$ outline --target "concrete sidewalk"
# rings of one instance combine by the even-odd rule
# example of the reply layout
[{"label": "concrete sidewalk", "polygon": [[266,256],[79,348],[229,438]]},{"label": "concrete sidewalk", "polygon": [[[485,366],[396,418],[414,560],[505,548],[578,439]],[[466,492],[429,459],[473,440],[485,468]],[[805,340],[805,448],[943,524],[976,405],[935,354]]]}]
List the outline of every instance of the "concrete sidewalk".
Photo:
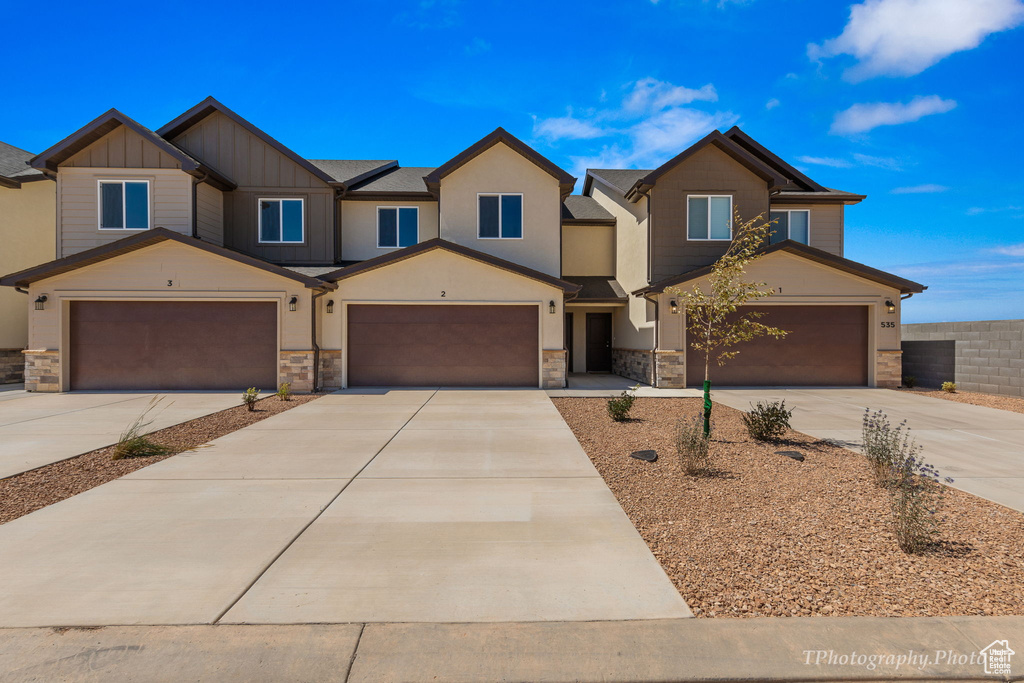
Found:
[{"label": "concrete sidewalk", "polygon": [[794,429],[814,437],[833,439],[850,448],[858,449],[861,441],[861,422],[866,408],[885,411],[894,426],[905,419],[913,437],[923,448],[924,459],[938,468],[941,474],[955,479],[952,486],[1019,511],[1024,511],[1024,414],[939,399],[906,392],[884,389],[849,388],[738,388],[713,390],[713,400],[739,410],[749,410],[751,403],[761,400],[785,400],[787,406],[795,409],[791,422]]},{"label": "concrete sidewalk", "polygon": [[1010,675],[986,674],[983,650],[996,641],[1005,641],[1019,653],[1024,642],[1024,617],[872,618],[815,618],[802,618],[467,624],[366,624],[251,626],[110,627],[92,630],[14,629],[0,631],[0,677],[9,682],[48,681],[221,681],[272,682],[311,681],[471,683],[482,681],[760,681],[1023,680],[1024,660],[1020,654],[1010,658]]},{"label": "concrete sidewalk", "polygon": [[115,392],[40,394],[13,391],[5,394],[7,400],[0,400],[0,479],[66,459],[115,443],[121,434],[148,406],[156,395],[164,398],[147,417],[153,422],[144,431],[152,432],[242,404],[238,393],[200,392],[132,393]]}]

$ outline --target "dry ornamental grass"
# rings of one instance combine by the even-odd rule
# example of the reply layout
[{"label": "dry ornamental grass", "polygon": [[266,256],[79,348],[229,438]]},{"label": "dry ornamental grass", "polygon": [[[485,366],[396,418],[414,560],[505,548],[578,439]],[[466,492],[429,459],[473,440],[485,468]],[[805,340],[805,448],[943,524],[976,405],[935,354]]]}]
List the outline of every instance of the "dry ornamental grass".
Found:
[{"label": "dry ornamental grass", "polygon": [[[898,548],[890,520],[890,495],[875,484],[864,456],[790,430],[779,445],[751,441],[737,411],[715,404],[711,450],[716,470],[712,477],[683,476],[675,454],[674,437],[677,420],[694,418],[701,410],[701,399],[638,398],[629,422],[615,423],[607,416],[604,399],[566,398],[553,401],[679,591],[697,616],[916,616],[1024,614],[1024,514],[951,488],[943,498],[941,543],[921,555],[908,555]],[[660,456],[655,464],[629,458],[631,450],[656,449]],[[796,450],[805,455],[804,463],[775,453],[780,450]]]}]

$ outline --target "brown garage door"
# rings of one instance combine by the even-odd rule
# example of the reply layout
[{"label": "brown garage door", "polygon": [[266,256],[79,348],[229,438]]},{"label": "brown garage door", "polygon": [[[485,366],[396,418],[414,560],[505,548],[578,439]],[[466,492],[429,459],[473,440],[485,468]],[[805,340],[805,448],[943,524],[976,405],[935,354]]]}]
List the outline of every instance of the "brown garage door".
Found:
[{"label": "brown garage door", "polygon": [[535,306],[445,305],[350,305],[348,309],[348,383],[352,386],[538,386],[538,310]]},{"label": "brown garage door", "polygon": [[274,389],[277,378],[277,305],[270,302],[101,302],[80,301],[70,303],[70,384],[76,390],[120,389],[147,390],[205,390],[220,389],[241,391],[248,387]]},{"label": "brown garage door", "polygon": [[[831,385],[866,385],[868,380],[868,341],[867,308],[863,306],[754,306],[750,309],[766,312],[759,322],[789,331],[784,339],[760,338],[735,346],[740,354],[719,368],[712,360],[710,374],[713,385],[724,386]],[[687,380],[690,385],[699,386],[704,378],[704,355],[688,347],[687,354]]]}]

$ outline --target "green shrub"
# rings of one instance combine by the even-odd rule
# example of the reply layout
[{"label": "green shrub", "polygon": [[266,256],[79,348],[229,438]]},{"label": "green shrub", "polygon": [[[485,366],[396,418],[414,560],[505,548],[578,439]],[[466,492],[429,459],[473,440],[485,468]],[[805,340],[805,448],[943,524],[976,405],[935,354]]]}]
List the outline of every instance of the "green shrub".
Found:
[{"label": "green shrub", "polygon": [[[899,547],[906,553],[919,553],[927,549],[939,533],[940,521],[938,514],[945,488],[941,482],[938,470],[926,463],[916,453],[897,464],[897,474],[894,478],[895,483],[891,492],[891,508],[894,531]],[[946,483],[951,483],[953,479],[945,478]]]},{"label": "green shrub", "polygon": [[714,469],[710,449],[710,436],[704,433],[703,417],[699,416],[694,420],[680,420],[677,425],[676,438],[676,448],[681,468],[685,474],[693,476],[698,475],[706,475]]},{"label": "green shrub", "polygon": [[912,375],[904,375],[902,379],[902,383],[904,387],[909,388],[914,388],[916,384],[916,377]]},{"label": "green shrub", "polygon": [[172,449],[168,447],[153,441],[144,434],[145,429],[153,423],[153,419],[148,419],[150,414],[162,401],[163,397],[153,397],[148,405],[138,417],[123,431],[114,447],[112,459],[116,460],[121,458],[155,456],[170,453]]},{"label": "green shrub", "polygon": [[618,397],[610,399],[607,404],[607,412],[614,421],[621,422],[628,420],[630,411],[635,402],[636,398],[631,392],[637,388],[633,387],[630,389],[626,390]]},{"label": "green shrub", "polygon": [[291,399],[292,391],[291,393],[290,383],[286,382],[281,384],[276,394],[279,399],[283,401],[290,401]]},{"label": "green shrub", "polygon": [[769,402],[759,401],[750,411],[743,414],[742,418],[751,438],[760,441],[778,441],[790,427],[790,419],[793,413],[792,409],[786,410],[784,400]]},{"label": "green shrub", "polygon": [[260,391],[254,387],[246,389],[242,396],[242,402],[245,404],[249,411],[255,411],[255,405],[259,397]]},{"label": "green shrub", "polygon": [[862,431],[863,451],[871,466],[877,485],[888,488],[895,486],[900,476],[900,464],[917,455],[919,448],[911,439],[905,421],[894,427],[890,423],[885,413],[880,410],[873,413],[866,409],[862,421]]},{"label": "green shrub", "polygon": [[942,391],[949,393],[956,393],[957,386],[955,382],[948,381],[942,383],[941,387]]}]

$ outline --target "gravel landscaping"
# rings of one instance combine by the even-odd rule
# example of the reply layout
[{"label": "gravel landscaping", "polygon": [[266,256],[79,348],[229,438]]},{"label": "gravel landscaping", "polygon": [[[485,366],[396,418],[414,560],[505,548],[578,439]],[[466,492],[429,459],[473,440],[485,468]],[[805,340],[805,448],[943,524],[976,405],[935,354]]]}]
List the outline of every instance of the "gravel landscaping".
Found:
[{"label": "gravel landscaping", "polygon": [[905,388],[896,389],[893,391],[908,392],[928,396],[935,398],[969,404],[1005,410],[1024,414],[1024,398],[963,391],[958,390],[954,393],[945,392],[940,389],[915,387],[911,389]]},{"label": "gravel landscaping", "polygon": [[254,412],[241,405],[148,434],[152,441],[171,448],[169,453],[155,456],[112,459],[113,445],[7,478],[0,481],[0,524],[7,522],[120,477],[181,452],[191,449],[272,416],[316,399],[318,395],[293,395],[290,401],[283,401],[273,396],[258,401]]},{"label": "gravel landscaping", "polygon": [[[700,412],[700,398],[638,398],[628,422],[614,423],[607,414],[605,398],[557,398],[554,403],[685,600],[698,617],[1024,615],[1024,515],[952,488],[944,498],[942,541],[923,555],[908,555],[899,550],[889,526],[889,495],[874,484],[864,456],[791,430],[780,445],[751,442],[736,410],[716,404],[712,447],[719,471],[712,477],[688,477],[682,474],[675,454],[674,433],[678,418],[693,419]],[[651,464],[629,457],[631,451],[655,449],[661,457]],[[800,451],[805,457],[803,463],[776,453],[781,450]]]}]

